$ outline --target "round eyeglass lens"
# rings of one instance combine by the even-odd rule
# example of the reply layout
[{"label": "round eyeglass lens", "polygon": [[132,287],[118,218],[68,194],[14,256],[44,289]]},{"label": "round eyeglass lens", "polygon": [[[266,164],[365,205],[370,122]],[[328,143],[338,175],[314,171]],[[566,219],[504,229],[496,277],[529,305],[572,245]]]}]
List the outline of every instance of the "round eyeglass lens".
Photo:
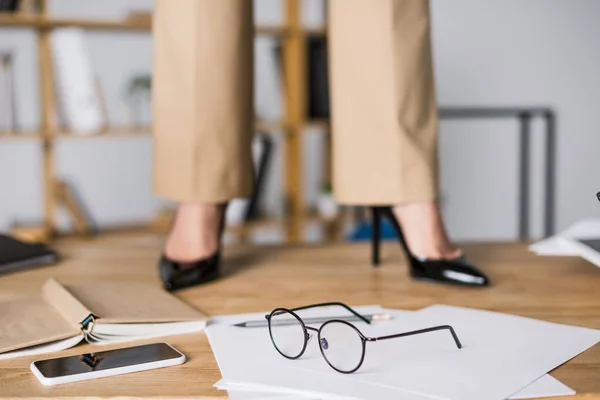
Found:
[{"label": "round eyeglass lens", "polygon": [[351,326],[345,323],[332,321],[327,323],[322,326],[319,332],[319,344],[322,354],[331,366],[340,371],[345,372],[352,372],[360,366],[363,358],[364,347],[362,339],[358,332]]},{"label": "round eyeglass lens", "polygon": [[274,310],[271,314],[269,320],[269,330],[272,342],[279,353],[288,358],[296,358],[300,356],[305,348],[307,335],[303,325],[298,318],[289,312],[282,310]]}]

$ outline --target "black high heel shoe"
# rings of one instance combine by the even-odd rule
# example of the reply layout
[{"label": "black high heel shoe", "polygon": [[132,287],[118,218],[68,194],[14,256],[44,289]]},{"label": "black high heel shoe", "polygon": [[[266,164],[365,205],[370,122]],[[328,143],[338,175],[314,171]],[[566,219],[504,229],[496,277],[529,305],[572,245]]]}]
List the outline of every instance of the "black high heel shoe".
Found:
[{"label": "black high heel shoe", "polygon": [[410,263],[410,276],[418,280],[425,280],[451,284],[471,286],[488,286],[490,282],[488,278],[479,270],[474,266],[469,264],[464,257],[450,260],[441,260],[419,258],[414,256],[409,249],[405,239],[400,225],[393,212],[392,208],[388,206],[386,207],[371,207],[373,218],[372,253],[372,262],[374,266],[378,266],[380,259],[380,227],[382,218],[388,219],[391,223],[398,237],[400,243]]},{"label": "black high heel shoe", "polygon": [[219,233],[219,247],[216,252],[209,257],[194,261],[188,262],[180,262],[170,259],[163,253],[160,258],[158,267],[161,280],[165,289],[169,291],[177,290],[213,281],[219,278],[220,274],[220,240],[223,231],[227,204],[224,204]]}]

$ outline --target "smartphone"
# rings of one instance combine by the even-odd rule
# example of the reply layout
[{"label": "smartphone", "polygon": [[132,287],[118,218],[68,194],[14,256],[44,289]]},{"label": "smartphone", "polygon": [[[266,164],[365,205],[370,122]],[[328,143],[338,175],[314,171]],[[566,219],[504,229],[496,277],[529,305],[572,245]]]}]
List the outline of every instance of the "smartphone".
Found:
[{"label": "smartphone", "polygon": [[43,385],[49,386],[98,378],[123,374],[182,364],[186,361],[185,355],[166,343],[155,343],[152,344],[71,356],[59,358],[36,361],[31,364],[30,368],[33,373]]}]

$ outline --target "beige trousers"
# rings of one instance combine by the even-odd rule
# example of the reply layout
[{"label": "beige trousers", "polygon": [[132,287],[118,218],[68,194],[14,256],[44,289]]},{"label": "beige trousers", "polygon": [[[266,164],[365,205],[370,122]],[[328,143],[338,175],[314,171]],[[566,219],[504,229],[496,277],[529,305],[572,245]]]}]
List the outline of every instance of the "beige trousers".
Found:
[{"label": "beige trousers", "polygon": [[[431,54],[429,5],[427,0],[330,0],[329,30],[333,160],[333,181],[336,198],[343,204],[394,204],[435,199],[437,193],[437,115]],[[157,194],[181,202],[219,202],[250,195],[253,185],[251,142],[254,124],[253,107],[253,28],[252,0],[156,0],[154,22],[154,71],[153,88],[155,155],[155,190]]]}]

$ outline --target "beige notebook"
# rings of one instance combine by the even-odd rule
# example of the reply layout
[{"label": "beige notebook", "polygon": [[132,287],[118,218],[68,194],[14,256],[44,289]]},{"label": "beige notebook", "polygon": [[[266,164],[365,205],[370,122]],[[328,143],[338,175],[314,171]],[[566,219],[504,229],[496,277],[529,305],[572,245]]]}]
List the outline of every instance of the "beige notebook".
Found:
[{"label": "beige notebook", "polygon": [[15,357],[59,351],[74,346],[83,340],[93,343],[102,344],[174,335],[202,331],[206,325],[206,316],[175,297],[154,286],[138,284],[106,284],[62,285],[54,279],[50,279],[42,286],[41,295],[0,303],[0,360]]}]

